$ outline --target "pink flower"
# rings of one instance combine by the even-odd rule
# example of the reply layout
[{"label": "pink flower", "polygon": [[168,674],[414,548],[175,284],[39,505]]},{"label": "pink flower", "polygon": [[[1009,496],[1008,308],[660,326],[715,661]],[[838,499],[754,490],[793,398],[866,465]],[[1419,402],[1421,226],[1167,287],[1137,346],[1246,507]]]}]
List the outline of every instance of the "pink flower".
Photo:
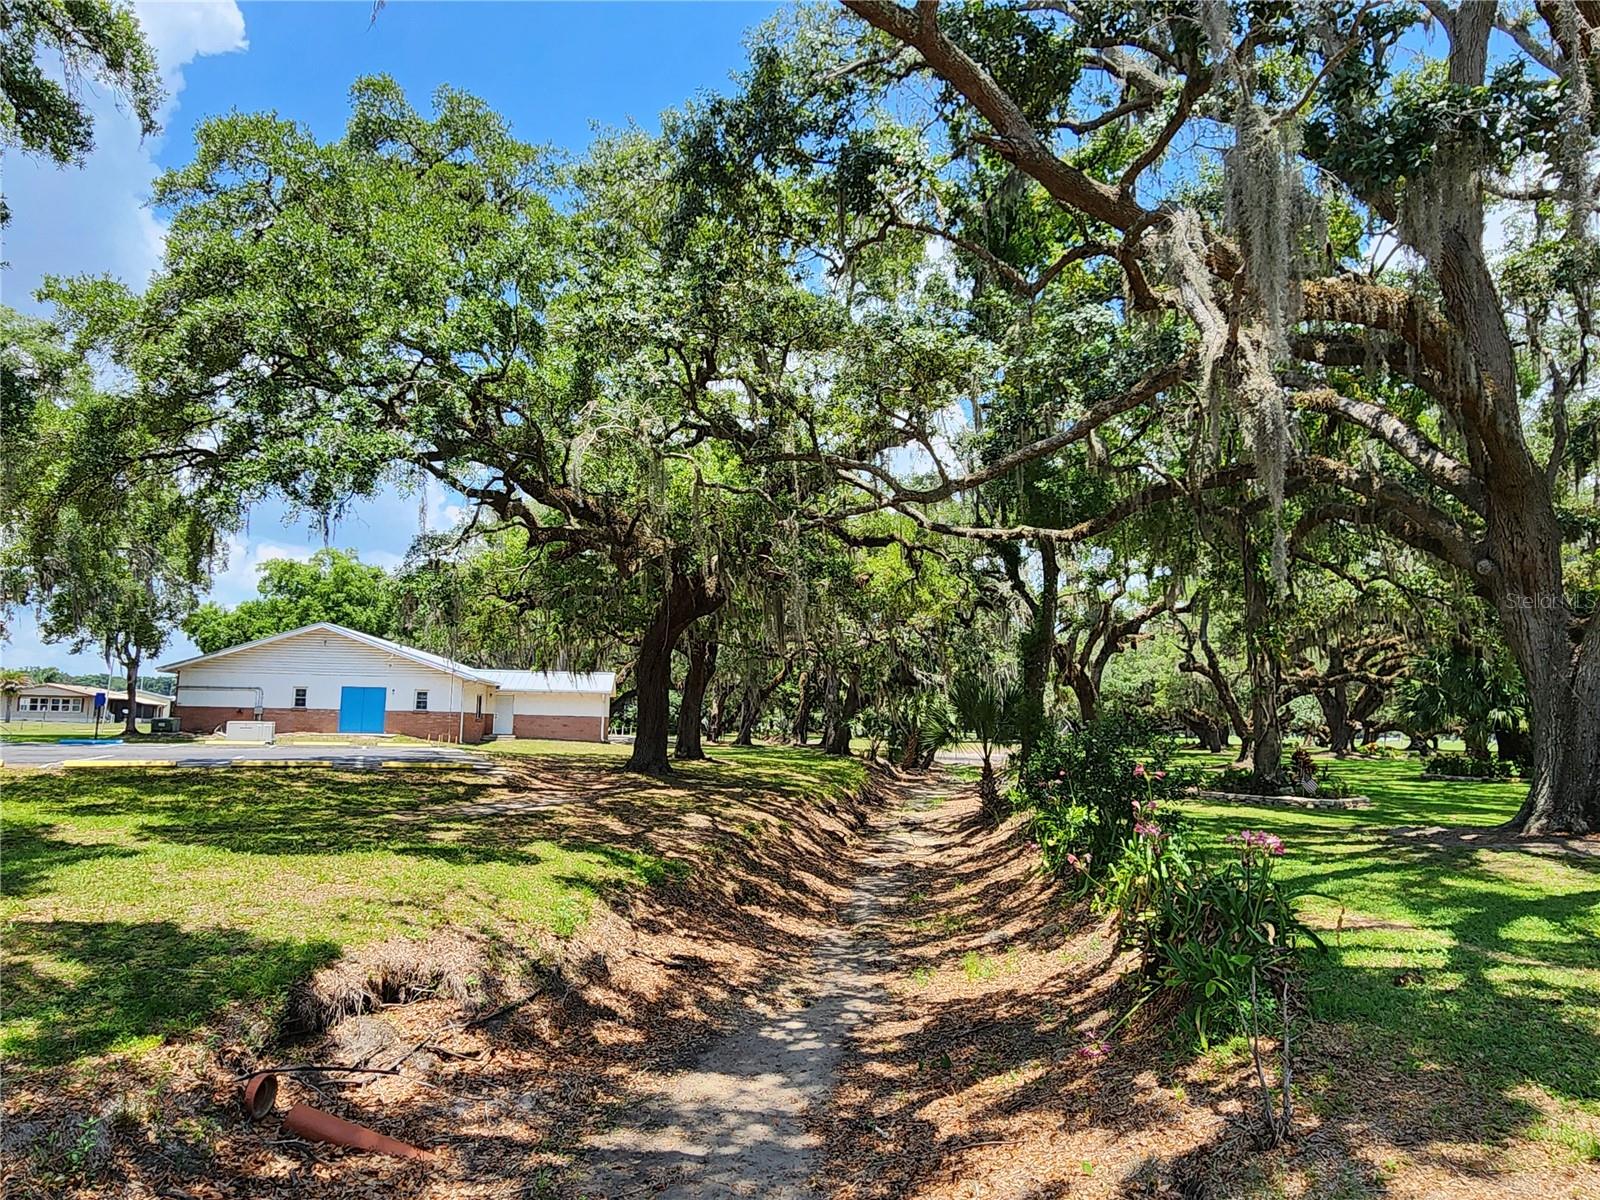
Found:
[{"label": "pink flower", "polygon": [[1059,779],[1064,779],[1066,773],[1064,769],[1060,769],[1062,770],[1058,770],[1057,777]]},{"label": "pink flower", "polygon": [[1110,1045],[1103,1040],[1095,1040],[1081,1046],[1077,1052],[1080,1057],[1088,1059],[1097,1059],[1105,1057],[1110,1051]]},{"label": "pink flower", "polygon": [[1133,775],[1137,778],[1143,778],[1146,774],[1145,766],[1141,763],[1136,763],[1133,769]]},{"label": "pink flower", "polygon": [[1159,839],[1164,835],[1160,826],[1152,822],[1139,821],[1134,824],[1134,831],[1138,836]]},{"label": "pink flower", "polygon": [[1166,778],[1167,773],[1163,770],[1158,770],[1154,772],[1154,778],[1159,779],[1157,780]]},{"label": "pink flower", "polygon": [[1238,834],[1232,835],[1231,839],[1240,842],[1243,853],[1247,856],[1256,851],[1275,857],[1281,857],[1284,853],[1285,847],[1281,838],[1265,831],[1241,830]]}]

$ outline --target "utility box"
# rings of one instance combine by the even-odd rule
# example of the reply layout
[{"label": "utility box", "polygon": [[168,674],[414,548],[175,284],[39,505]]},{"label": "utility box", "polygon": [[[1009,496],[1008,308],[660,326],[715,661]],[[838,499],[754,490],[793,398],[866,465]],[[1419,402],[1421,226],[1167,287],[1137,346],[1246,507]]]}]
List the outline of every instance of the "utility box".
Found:
[{"label": "utility box", "polygon": [[227,721],[224,732],[224,739],[230,741],[271,744],[275,741],[275,723],[262,721]]},{"label": "utility box", "polygon": [[175,734],[180,732],[180,723],[177,717],[155,717],[150,720],[151,734]]}]

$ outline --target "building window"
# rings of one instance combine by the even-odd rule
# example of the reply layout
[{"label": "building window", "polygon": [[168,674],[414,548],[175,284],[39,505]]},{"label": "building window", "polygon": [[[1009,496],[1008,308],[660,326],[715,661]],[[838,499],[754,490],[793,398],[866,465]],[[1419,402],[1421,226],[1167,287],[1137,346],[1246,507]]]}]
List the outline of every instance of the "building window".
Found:
[{"label": "building window", "polygon": [[307,687],[296,687],[293,691],[293,708],[303,709],[307,707]]},{"label": "building window", "polygon": [[83,703],[82,699],[75,699],[71,701],[71,710],[75,712],[81,712]]},{"label": "building window", "polygon": [[476,715],[481,717],[483,713],[483,698],[480,693],[476,698]]},{"label": "building window", "polygon": [[425,690],[418,690],[415,695],[415,702],[414,707],[415,711],[428,711],[428,692]]}]

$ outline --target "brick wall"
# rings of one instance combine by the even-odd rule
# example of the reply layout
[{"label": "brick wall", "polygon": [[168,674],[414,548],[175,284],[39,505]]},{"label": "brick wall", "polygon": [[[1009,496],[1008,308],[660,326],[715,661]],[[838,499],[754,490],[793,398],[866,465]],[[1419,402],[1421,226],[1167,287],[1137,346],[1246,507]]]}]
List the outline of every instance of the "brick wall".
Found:
[{"label": "brick wall", "polygon": [[492,714],[478,715],[474,713],[461,714],[455,711],[437,711],[389,710],[385,718],[385,731],[389,733],[453,741],[460,735],[462,741],[471,744],[479,743],[487,736],[492,720]]},{"label": "brick wall", "polygon": [[[455,711],[436,711],[422,712],[389,710],[385,716],[385,732],[416,737],[455,741],[459,731],[466,743],[479,743],[487,736],[492,720],[490,715],[465,714],[464,722]],[[338,733],[339,711],[328,709],[268,708],[263,710],[261,720],[275,723],[277,733]],[[255,720],[253,708],[231,708],[208,706],[180,705],[174,710],[183,731],[207,734],[220,729],[230,720]],[[560,736],[552,733],[536,736]]]},{"label": "brick wall", "polygon": [[518,738],[535,738],[600,742],[605,738],[605,718],[597,717],[517,714],[513,719],[513,735]]},{"label": "brick wall", "polygon": [[[338,731],[338,711],[330,709],[267,708],[262,711],[261,720],[275,723],[278,733],[333,733]],[[257,719],[251,706],[241,708],[191,705],[175,705],[173,712],[180,722],[180,728],[185,731],[206,734],[221,729],[229,720],[244,721]]]}]

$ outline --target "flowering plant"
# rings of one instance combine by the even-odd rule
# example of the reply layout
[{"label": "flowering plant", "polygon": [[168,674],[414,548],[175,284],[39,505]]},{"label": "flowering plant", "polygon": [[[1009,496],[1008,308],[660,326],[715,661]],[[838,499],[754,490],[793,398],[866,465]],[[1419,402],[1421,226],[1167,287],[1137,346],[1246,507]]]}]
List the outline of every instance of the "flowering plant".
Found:
[{"label": "flowering plant", "polygon": [[1227,838],[1237,856],[1216,866],[1198,858],[1177,884],[1155,895],[1153,911],[1144,924],[1140,947],[1149,990],[1168,989],[1183,995],[1194,1035],[1202,1046],[1219,1033],[1237,1032],[1246,1027],[1252,974],[1258,977],[1268,995],[1275,995],[1282,980],[1293,969],[1302,937],[1320,947],[1318,937],[1295,916],[1296,891],[1276,876],[1276,864],[1287,852],[1282,838],[1262,830],[1243,829]]},{"label": "flowering plant", "polygon": [[1162,822],[1155,821],[1157,806],[1170,805],[1197,773],[1170,769],[1167,764],[1176,746],[1140,713],[1109,714],[1076,730],[1060,732],[1043,740],[1020,772],[1016,803],[1033,811],[1030,826],[1048,867],[1066,877],[1071,887],[1082,892],[1095,892],[1114,862],[1124,841],[1141,836],[1134,827],[1144,826],[1144,838],[1154,840],[1162,836]]},{"label": "flowering plant", "polygon": [[1259,854],[1274,857],[1282,857],[1285,847],[1282,839],[1268,832],[1245,829],[1229,836],[1228,841],[1238,843],[1240,850],[1241,858],[1246,861]]}]

